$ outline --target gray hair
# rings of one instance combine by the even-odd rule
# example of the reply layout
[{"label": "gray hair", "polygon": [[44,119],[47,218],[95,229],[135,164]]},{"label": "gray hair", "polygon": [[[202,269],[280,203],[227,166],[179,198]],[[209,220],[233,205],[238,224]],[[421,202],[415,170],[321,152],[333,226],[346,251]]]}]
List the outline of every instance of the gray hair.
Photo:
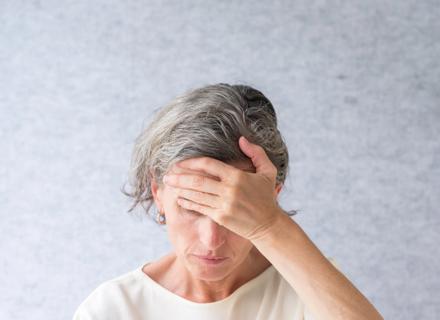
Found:
[{"label": "gray hair", "polygon": [[[250,159],[242,152],[238,144],[239,137],[243,135],[251,142],[261,146],[277,169],[276,184],[284,183],[288,172],[289,158],[288,150],[278,129],[276,114],[272,103],[259,91],[247,85],[231,85],[224,83],[219,83],[190,90],[172,100],[169,104],[158,110],[150,123],[136,139],[132,155],[130,176],[129,181],[133,191],[125,191],[125,184],[121,191],[134,200],[129,212],[140,204],[144,208],[147,215],[154,201],[151,189],[152,178],[161,186],[163,176],[175,163],[190,158],[205,156],[214,158],[225,163]],[[292,210],[285,213],[293,216],[298,211]]]}]

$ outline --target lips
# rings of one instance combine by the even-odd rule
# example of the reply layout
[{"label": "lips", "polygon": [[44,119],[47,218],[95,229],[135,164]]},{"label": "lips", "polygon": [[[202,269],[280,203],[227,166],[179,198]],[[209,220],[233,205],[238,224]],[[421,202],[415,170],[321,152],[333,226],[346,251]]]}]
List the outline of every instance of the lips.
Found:
[{"label": "lips", "polygon": [[204,256],[194,255],[197,259],[205,265],[215,266],[219,266],[223,264],[228,259],[227,257],[213,256]]},{"label": "lips", "polygon": [[214,256],[208,256],[198,255],[194,255],[197,257],[202,259],[211,260],[223,260],[227,258],[228,257]]}]

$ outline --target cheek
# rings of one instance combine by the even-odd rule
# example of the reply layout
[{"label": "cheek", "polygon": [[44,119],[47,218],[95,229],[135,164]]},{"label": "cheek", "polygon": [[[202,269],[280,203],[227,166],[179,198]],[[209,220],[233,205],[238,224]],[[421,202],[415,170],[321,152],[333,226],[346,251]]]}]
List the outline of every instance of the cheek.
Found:
[{"label": "cheek", "polygon": [[229,237],[228,238],[228,242],[233,251],[238,255],[245,255],[249,253],[253,246],[253,244],[248,240],[236,234],[231,233]]},{"label": "cheek", "polygon": [[184,219],[186,218],[177,212],[170,214],[170,218],[167,217],[167,225],[168,237],[176,252],[185,252],[185,250],[195,243],[197,243],[197,233],[194,226],[194,222],[189,219]]}]

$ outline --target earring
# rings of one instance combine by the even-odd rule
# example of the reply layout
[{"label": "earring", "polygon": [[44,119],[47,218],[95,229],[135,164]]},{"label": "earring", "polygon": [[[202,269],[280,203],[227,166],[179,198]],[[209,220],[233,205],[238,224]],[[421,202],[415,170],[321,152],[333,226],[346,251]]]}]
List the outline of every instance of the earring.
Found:
[{"label": "earring", "polygon": [[157,213],[156,217],[156,221],[160,224],[162,224],[160,225],[166,224],[166,218],[164,212],[159,210]]}]

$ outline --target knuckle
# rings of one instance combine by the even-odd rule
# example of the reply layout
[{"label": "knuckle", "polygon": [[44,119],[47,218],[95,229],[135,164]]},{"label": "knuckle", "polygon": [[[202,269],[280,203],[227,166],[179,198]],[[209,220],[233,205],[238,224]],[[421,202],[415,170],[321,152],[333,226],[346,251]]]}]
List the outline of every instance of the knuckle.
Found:
[{"label": "knuckle", "polygon": [[193,186],[198,187],[202,186],[204,182],[205,178],[202,176],[201,176],[198,175],[193,177],[193,181],[192,182]]},{"label": "knuckle", "polygon": [[232,205],[231,207],[230,202],[225,202],[222,206],[223,212],[227,213],[232,211],[231,208],[232,210]]},{"label": "knuckle", "polygon": [[230,178],[231,183],[234,185],[240,184],[239,183],[241,179],[242,173],[242,172],[238,170],[231,173]]},{"label": "knuckle", "polygon": [[213,214],[213,216],[217,222],[221,225],[225,225],[225,219],[226,219],[224,214],[218,211],[215,211]]},{"label": "knuckle", "polygon": [[186,204],[186,208],[192,210],[194,209],[194,207],[193,203],[187,200],[184,200],[185,204]]},{"label": "knuckle", "polygon": [[239,189],[237,188],[231,188],[229,192],[230,197],[231,201],[232,202],[239,198]]},{"label": "knuckle", "polygon": [[[224,190],[224,194],[227,199],[233,199],[235,198],[237,194],[236,195],[236,190],[234,188],[230,187]],[[224,205],[227,205],[225,204],[227,203],[223,202]]]},{"label": "knuckle", "polygon": [[202,196],[204,196],[199,192],[197,192],[193,191],[192,194],[194,198],[197,202],[200,202],[202,200]]}]

